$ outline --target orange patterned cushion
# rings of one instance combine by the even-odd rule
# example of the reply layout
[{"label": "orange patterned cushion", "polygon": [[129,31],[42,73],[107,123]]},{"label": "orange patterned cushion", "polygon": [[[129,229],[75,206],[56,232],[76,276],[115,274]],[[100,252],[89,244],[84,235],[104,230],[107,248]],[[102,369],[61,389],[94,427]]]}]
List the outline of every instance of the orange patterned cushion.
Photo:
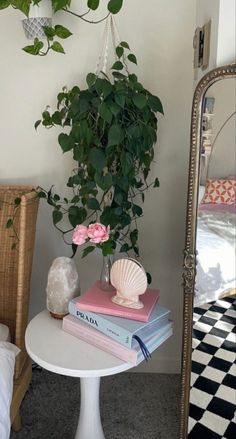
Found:
[{"label": "orange patterned cushion", "polygon": [[208,179],[206,185],[205,193],[203,198],[202,203],[225,204],[234,204],[235,202],[236,184],[236,180],[230,179]]}]

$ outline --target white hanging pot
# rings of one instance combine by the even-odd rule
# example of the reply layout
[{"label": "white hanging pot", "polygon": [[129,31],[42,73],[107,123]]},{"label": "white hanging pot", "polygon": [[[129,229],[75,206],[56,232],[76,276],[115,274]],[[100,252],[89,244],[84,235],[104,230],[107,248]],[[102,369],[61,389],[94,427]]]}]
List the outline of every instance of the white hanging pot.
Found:
[{"label": "white hanging pot", "polygon": [[22,20],[22,22],[25,33],[26,38],[29,39],[39,38],[40,39],[45,37],[43,26],[47,26],[52,27],[52,4],[50,0],[43,0],[37,5],[31,5],[28,18]]}]

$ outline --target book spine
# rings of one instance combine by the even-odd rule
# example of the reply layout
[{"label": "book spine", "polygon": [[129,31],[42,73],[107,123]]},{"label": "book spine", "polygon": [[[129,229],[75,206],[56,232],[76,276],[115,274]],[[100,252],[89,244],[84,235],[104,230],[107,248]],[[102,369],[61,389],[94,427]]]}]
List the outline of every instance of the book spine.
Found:
[{"label": "book spine", "polygon": [[97,330],[121,344],[126,347],[131,348],[132,344],[132,333],[125,329],[113,323],[106,320],[102,315],[98,315],[94,313],[88,312],[90,311],[79,310],[74,301],[70,301],[68,310],[70,314],[93,327]]},{"label": "book spine", "polygon": [[109,353],[124,361],[133,364],[131,365],[136,365],[138,356],[136,351],[132,349],[127,348],[112,340],[108,337],[98,332],[94,329],[88,327],[87,329],[83,326],[79,324],[74,324],[64,318],[62,329],[67,332],[76,337],[103,350],[104,351]]},{"label": "book spine", "polygon": [[[134,312],[129,312],[129,308],[124,308],[124,310],[120,310],[109,308],[111,309],[104,309],[104,307],[99,307],[99,305],[96,306],[96,310],[94,306],[89,304],[85,304],[78,302],[77,304],[77,308],[80,308],[81,311],[104,314],[105,315],[110,315],[129,319],[134,320],[145,322],[148,322],[149,316],[141,314],[141,313],[134,314]],[[152,309],[151,307],[150,314],[155,304],[154,302]]]}]

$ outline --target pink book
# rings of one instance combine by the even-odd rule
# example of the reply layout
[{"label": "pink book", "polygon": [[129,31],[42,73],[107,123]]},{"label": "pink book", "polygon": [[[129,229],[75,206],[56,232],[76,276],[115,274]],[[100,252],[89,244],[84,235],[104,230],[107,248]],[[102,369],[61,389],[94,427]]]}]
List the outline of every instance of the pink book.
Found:
[{"label": "pink book", "polygon": [[[70,334],[115,356],[120,359],[133,365],[136,365],[144,359],[143,355],[138,343],[132,348],[126,347],[115,341],[94,328],[79,320],[75,317],[71,315],[68,315],[63,318],[62,329]],[[150,353],[158,347],[173,334],[172,326],[174,326],[170,320],[169,322],[157,331],[146,336],[143,340]]]},{"label": "pink book", "polygon": [[161,292],[157,289],[148,289],[140,298],[144,305],[143,309],[134,309],[121,306],[112,302],[111,299],[115,294],[115,290],[109,291],[104,291],[100,289],[100,281],[96,281],[83,295],[79,297],[76,303],[76,308],[79,310],[85,310],[97,313],[110,315],[146,322],[148,322],[151,313],[153,309],[155,304],[159,298]]}]

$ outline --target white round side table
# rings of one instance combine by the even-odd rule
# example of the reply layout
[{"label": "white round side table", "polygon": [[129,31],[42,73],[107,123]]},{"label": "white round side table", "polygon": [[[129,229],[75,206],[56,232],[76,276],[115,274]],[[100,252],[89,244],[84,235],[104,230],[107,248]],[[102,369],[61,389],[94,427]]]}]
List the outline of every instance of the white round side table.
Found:
[{"label": "white round side table", "polygon": [[62,321],[52,318],[46,309],[32,319],[27,327],[25,338],[26,349],[30,357],[38,364],[49,371],[67,376],[80,377],[81,394],[80,411],[78,426],[76,432],[75,439],[105,439],[100,416],[99,397],[100,377],[116,374],[134,367],[133,366],[69,334],[62,330]]}]

